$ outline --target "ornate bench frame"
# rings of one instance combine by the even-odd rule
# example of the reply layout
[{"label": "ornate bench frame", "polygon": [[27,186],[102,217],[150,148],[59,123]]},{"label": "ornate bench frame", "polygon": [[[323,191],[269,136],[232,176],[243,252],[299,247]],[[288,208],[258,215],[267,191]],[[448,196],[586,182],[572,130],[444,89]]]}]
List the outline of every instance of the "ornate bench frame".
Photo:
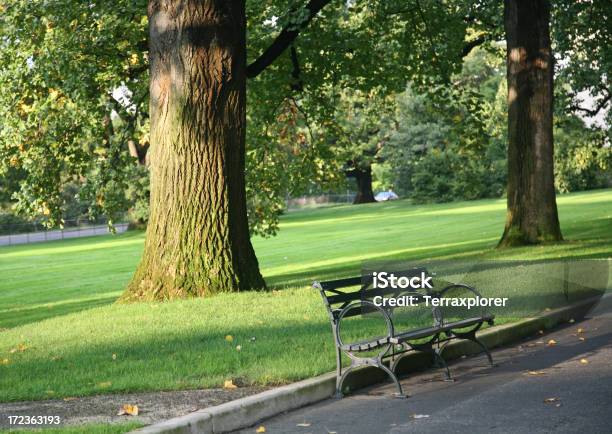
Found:
[{"label": "ornate bench frame", "polygon": [[[313,283],[313,288],[319,290],[330,318],[336,349],[336,397],[342,398],[342,384],[351,371],[366,366],[374,366],[386,372],[397,387],[397,397],[405,397],[400,383],[395,372],[400,360],[410,352],[416,351],[428,353],[432,355],[435,366],[444,368],[446,381],[452,381],[450,371],[442,353],[452,339],[467,339],[477,344],[486,355],[491,366],[495,366],[491,355],[484,343],[477,338],[476,333],[485,322],[492,326],[494,322],[494,316],[486,313],[452,322],[445,322],[440,308],[432,307],[433,323],[431,327],[397,331],[392,320],[392,309],[378,306],[372,301],[373,297],[394,294],[411,295],[418,298],[424,295],[442,299],[450,290],[459,288],[471,292],[480,298],[480,293],[475,289],[465,284],[450,284],[440,291],[430,290],[421,293],[414,290],[388,289],[368,289],[372,284],[372,275],[351,278]],[[341,336],[341,322],[345,318],[362,314],[366,311],[379,311],[386,323],[388,333],[384,336],[348,343],[343,342]],[[420,268],[405,271],[398,274],[407,277],[417,276],[425,270]],[[360,357],[357,353],[380,349],[375,357]],[[342,358],[343,352],[350,360],[350,365],[343,371]],[[359,286],[359,290],[348,291],[344,289]],[[413,342],[428,338],[425,342]]]}]

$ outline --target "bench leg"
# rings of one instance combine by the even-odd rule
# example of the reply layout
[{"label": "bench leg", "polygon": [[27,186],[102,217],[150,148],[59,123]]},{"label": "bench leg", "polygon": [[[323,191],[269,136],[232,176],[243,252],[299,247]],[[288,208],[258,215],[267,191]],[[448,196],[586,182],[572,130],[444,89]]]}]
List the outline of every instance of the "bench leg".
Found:
[{"label": "bench leg", "polygon": [[434,342],[436,342],[437,337],[427,342],[420,344],[409,344],[413,349],[420,352],[424,352],[428,353],[432,355],[433,361],[435,367],[439,367],[444,369],[444,381],[454,381],[451,375],[450,370],[445,360],[441,355],[441,349],[433,347]]},{"label": "bench leg", "polygon": [[486,355],[489,363],[491,367],[495,367],[492,356],[486,345],[480,340],[476,336],[476,331],[475,330],[468,332],[464,333],[460,333],[453,331],[452,334],[459,338],[469,340],[477,344],[482,350]]},{"label": "bench leg", "polygon": [[[342,361],[341,352],[338,348],[336,351],[337,368],[336,371],[336,398],[340,400],[343,396],[341,387],[345,376],[347,372],[343,373],[342,370]],[[350,369],[351,368],[347,368],[347,371]]]},{"label": "bench leg", "polygon": [[451,375],[450,370],[445,360],[442,356],[441,353],[441,349],[437,348],[435,348],[434,350],[433,348],[434,360],[434,365],[438,367],[442,368],[445,370],[444,374],[445,376],[444,381],[454,381],[453,377]]},{"label": "bench leg", "polygon": [[406,397],[403,392],[402,387],[397,377],[393,371],[388,368],[382,363],[378,362],[377,367],[386,372],[389,376],[396,386],[398,390],[398,392],[395,396],[399,398],[406,398]]}]

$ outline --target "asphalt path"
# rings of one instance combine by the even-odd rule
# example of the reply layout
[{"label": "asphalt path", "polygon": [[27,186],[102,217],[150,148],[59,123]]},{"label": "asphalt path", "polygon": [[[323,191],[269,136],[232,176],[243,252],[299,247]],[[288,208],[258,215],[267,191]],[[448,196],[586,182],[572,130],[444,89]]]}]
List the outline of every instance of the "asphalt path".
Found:
[{"label": "asphalt path", "polygon": [[409,376],[402,380],[404,391],[410,395],[407,399],[392,398],[394,387],[389,383],[359,391],[340,400],[331,399],[266,420],[256,426],[238,432],[245,433],[263,432],[262,426],[266,433],[335,433],[339,434],[422,433],[612,433],[612,314],[601,312],[595,316],[579,322],[570,323],[550,333],[545,333],[492,352],[498,366],[490,368],[483,357],[466,358],[450,365],[455,382],[442,382],[442,372],[437,370]]}]

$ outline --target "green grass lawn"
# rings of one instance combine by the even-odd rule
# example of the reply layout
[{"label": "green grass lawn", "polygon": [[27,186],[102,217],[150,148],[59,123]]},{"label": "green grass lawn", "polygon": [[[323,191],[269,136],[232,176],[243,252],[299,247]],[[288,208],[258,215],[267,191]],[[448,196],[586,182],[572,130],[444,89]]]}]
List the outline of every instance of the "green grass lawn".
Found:
[{"label": "green grass lawn", "polygon": [[281,384],[333,370],[334,361],[331,331],[320,297],[309,285],[312,280],[358,274],[363,260],[446,258],[474,259],[602,258],[612,256],[612,189],[558,197],[561,226],[567,242],[551,245],[498,251],[493,249],[501,234],[505,216],[505,200],[494,200],[415,206],[404,201],[293,212],[283,217],[278,237],[253,240],[264,277],[273,291],[222,295],[208,299],[181,300],[167,303],[112,304],[130,278],[141,253],[144,235],[137,233],[0,248],[0,328],[0,397],[0,401],[53,398],[111,392],[179,389],[221,386],[226,378],[240,379],[246,383]]},{"label": "green grass lawn", "polygon": [[143,426],[143,424],[139,422],[126,422],[128,423],[106,424],[88,424],[76,426],[67,425],[60,427],[42,428],[38,429],[34,428],[24,428],[5,430],[0,430],[0,433],[13,434],[37,433],[54,434],[119,434],[129,432]]}]

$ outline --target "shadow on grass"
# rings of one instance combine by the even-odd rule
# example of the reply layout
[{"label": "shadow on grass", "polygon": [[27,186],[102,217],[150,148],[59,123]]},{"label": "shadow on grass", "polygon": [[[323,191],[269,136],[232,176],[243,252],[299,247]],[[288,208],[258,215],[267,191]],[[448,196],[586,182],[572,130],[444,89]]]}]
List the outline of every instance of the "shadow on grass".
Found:
[{"label": "shadow on grass", "polygon": [[[235,379],[237,383],[275,385],[294,381],[331,371],[334,367],[334,348],[328,322],[322,320],[303,322],[285,320],[272,324],[229,326],[224,330],[213,331],[198,326],[167,333],[160,324],[159,330],[148,330],[146,335],[138,335],[138,323],[100,324],[96,326],[105,329],[105,342],[81,342],[62,348],[44,348],[37,354],[36,342],[31,349],[12,355],[10,364],[0,366],[0,401],[32,400],[111,393],[220,387],[226,379]],[[117,329],[134,327],[134,335],[113,335]],[[602,338],[588,340],[587,344],[594,347],[610,340]],[[227,342],[223,335],[231,330],[233,342]],[[534,300],[527,296],[523,302],[533,305]],[[241,345],[241,351],[236,351],[235,345]],[[362,336],[367,337],[367,330],[362,330]],[[51,356],[56,350],[60,356]]]},{"label": "shadow on grass", "polygon": [[24,325],[30,323],[41,321],[46,319],[69,314],[113,303],[118,298],[115,296],[108,296],[88,300],[69,302],[63,302],[54,304],[42,305],[32,307],[14,308],[0,311],[0,328],[7,328]]}]

